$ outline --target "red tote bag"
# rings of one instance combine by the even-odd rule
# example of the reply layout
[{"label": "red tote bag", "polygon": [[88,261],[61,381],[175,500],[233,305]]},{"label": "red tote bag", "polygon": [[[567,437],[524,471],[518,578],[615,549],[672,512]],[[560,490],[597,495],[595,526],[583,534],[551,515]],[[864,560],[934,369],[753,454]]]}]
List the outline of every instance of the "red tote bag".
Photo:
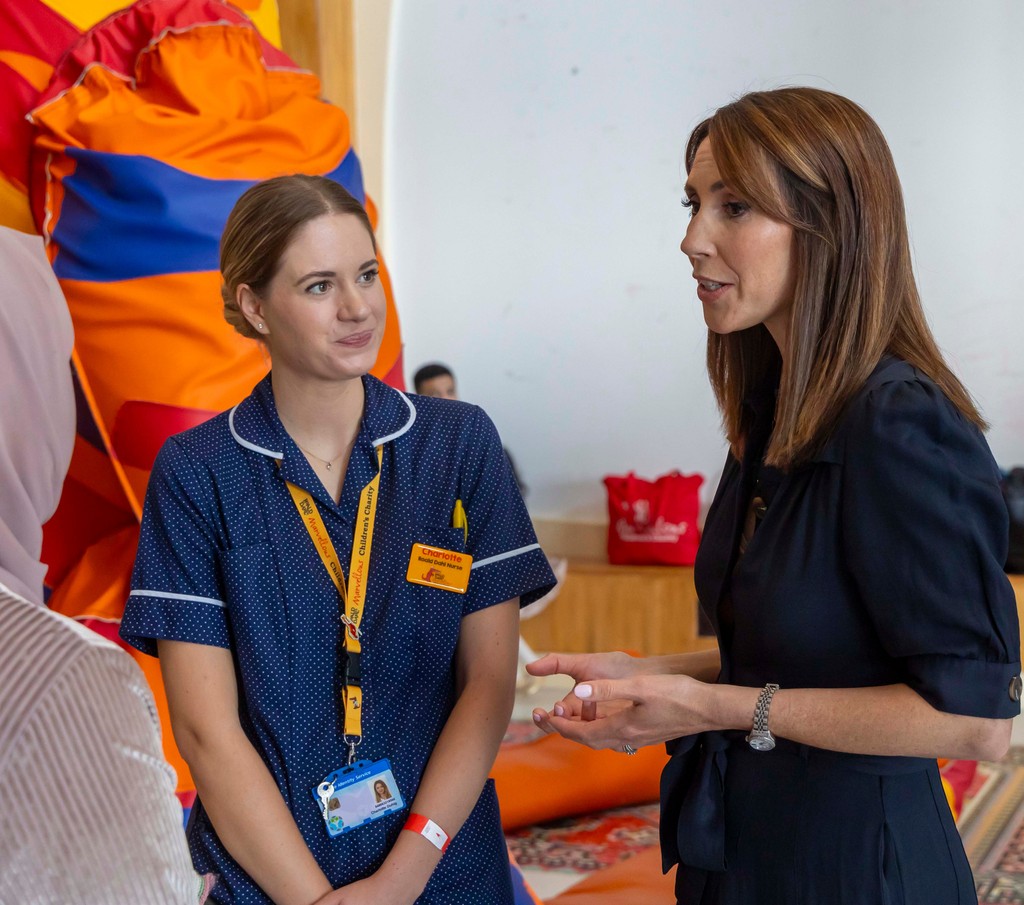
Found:
[{"label": "red tote bag", "polygon": [[606,476],[603,481],[607,489],[609,510],[608,555],[609,563],[624,565],[693,565],[700,538],[698,526],[699,491],[704,479],[700,474],[686,475],[674,471],[659,477],[653,482],[638,477],[632,472],[624,476]]}]

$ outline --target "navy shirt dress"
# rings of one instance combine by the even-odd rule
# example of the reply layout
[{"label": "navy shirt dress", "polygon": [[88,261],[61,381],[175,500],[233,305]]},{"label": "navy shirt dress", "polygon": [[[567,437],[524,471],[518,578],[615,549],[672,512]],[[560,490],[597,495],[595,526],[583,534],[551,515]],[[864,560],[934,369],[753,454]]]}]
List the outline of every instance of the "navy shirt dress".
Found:
[{"label": "navy shirt dress", "polygon": [[[1007,514],[998,486],[999,473],[981,433],[961,416],[932,382],[905,362],[886,356],[850,404],[828,443],[813,460],[782,475],[763,519],[740,556],[739,541],[774,416],[774,383],[751,398],[753,424],[742,463],[730,456],[708,517],[694,572],[699,597],[720,641],[723,683],[757,687],[772,681],[784,688],[860,687],[905,683],[940,711],[986,718],[1009,718],[1018,714],[1019,630],[1014,594],[1001,568],[1007,551]],[[676,890],[679,903],[733,905],[975,905],[977,899],[969,866],[943,791],[934,759],[862,756],[827,751],[779,739],[773,752],[753,752],[738,731],[676,739],[663,778],[662,844],[666,869],[678,862]]]},{"label": "navy shirt dress", "polygon": [[[365,414],[347,471],[340,502],[336,505],[278,419],[269,374],[242,404],[166,442],[155,464],[147,495],[132,586],[121,629],[122,638],[146,653],[157,654],[156,638],[220,646],[232,650],[239,683],[241,725],[272,774],[316,860],[335,888],[371,874],[382,862],[404,824],[430,754],[455,702],[453,658],[464,615],[519,596],[522,606],[545,594],[554,583],[492,423],[479,408],[464,403],[403,394],[370,377],[364,378]],[[286,488],[286,480],[312,493],[346,572],[349,564],[359,493],[377,471],[377,445],[383,445],[382,474],[362,631],[363,735],[357,757],[371,761],[388,757],[407,807],[346,834],[330,839],[311,789],[346,761],[341,700],[339,598]],[[510,903],[512,898],[508,861],[493,783],[488,781],[473,812],[451,843],[418,902]],[[220,875],[211,901],[244,905],[270,901],[222,846],[199,800],[193,811],[187,833],[196,870]],[[474,559],[466,595],[405,581],[414,542],[471,554]],[[469,534],[450,525],[456,500],[463,501]]]}]

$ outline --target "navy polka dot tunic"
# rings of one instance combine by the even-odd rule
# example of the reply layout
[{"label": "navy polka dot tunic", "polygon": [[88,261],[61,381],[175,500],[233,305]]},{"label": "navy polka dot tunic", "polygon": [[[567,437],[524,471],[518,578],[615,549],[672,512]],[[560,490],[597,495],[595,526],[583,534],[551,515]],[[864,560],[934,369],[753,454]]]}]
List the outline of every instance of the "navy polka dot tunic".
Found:
[{"label": "navy polka dot tunic", "polygon": [[[455,702],[453,657],[464,615],[518,596],[523,606],[545,594],[555,582],[517,489],[496,430],[483,411],[466,403],[403,394],[365,376],[365,414],[347,471],[340,502],[336,505],[278,419],[269,374],[240,405],[204,424],[168,440],[158,456],[148,489],[130,595],[121,628],[122,638],[142,651],[156,656],[158,638],[229,647],[237,665],[242,726],[270,770],[316,860],[335,888],[374,873],[400,832],[429,756]],[[286,480],[312,493],[343,565],[349,565],[359,493],[375,473],[378,445],[383,445],[382,475],[362,632],[363,735],[359,759],[389,758],[407,807],[350,833],[330,839],[310,790],[346,761],[341,694],[339,597],[286,490]],[[494,785],[489,780],[476,806],[440,862],[418,903],[510,903],[513,898]],[[187,830],[195,867],[221,876],[211,900],[242,905],[270,901],[224,849],[198,800]],[[406,582],[405,576],[414,542],[469,553],[474,559],[466,595]],[[467,510],[468,536],[450,525],[458,498]]]}]

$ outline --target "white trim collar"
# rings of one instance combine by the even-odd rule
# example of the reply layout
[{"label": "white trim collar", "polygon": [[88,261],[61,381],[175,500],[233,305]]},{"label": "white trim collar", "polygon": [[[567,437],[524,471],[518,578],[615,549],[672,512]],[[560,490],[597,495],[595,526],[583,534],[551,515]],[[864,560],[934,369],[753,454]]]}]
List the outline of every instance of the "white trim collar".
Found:
[{"label": "white trim collar", "polygon": [[372,441],[372,445],[376,448],[401,436],[411,429],[416,419],[417,414],[415,406],[405,393],[393,388],[389,388],[394,392],[404,401],[408,408],[410,413],[407,422],[398,430],[385,436]]},{"label": "white trim collar", "polygon": [[234,426],[234,416],[236,411],[241,403],[237,403],[229,412],[228,421],[229,430],[236,441],[243,447],[278,460],[284,460],[284,453],[269,450],[252,443],[246,440],[239,435]]}]

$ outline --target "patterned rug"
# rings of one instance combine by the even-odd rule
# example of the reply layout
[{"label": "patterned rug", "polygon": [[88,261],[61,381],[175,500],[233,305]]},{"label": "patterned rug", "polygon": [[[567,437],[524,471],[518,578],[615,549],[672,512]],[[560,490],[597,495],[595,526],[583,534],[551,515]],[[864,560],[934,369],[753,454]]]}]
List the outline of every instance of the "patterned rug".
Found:
[{"label": "patterned rug", "polygon": [[967,854],[974,871],[980,904],[999,903],[1003,905],[1024,905],[1024,747],[1013,747],[1005,759],[997,763],[981,763],[958,824]]},{"label": "patterned rug", "polygon": [[574,818],[568,818],[507,833],[507,839],[518,863],[524,868],[572,872],[583,874],[610,866],[658,843],[658,803],[617,809]]}]

